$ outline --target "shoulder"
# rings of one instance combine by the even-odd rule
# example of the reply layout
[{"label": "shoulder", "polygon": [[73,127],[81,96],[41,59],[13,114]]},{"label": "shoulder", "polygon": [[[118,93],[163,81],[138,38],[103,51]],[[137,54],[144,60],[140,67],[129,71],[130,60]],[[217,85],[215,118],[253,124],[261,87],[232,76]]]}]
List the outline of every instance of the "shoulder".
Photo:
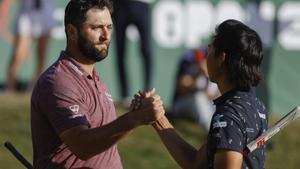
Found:
[{"label": "shoulder", "polygon": [[223,99],[222,104],[218,104],[217,106],[217,110],[222,111],[229,111],[232,113],[238,114],[241,116],[243,116],[250,113],[250,114],[259,111],[263,111],[265,110],[265,106],[264,105],[257,97],[254,90],[250,90],[252,91],[236,91],[231,93],[225,97]]},{"label": "shoulder", "polygon": [[226,123],[230,123],[230,125],[233,125],[239,128],[245,128],[245,124],[248,118],[247,119],[248,115],[247,114],[249,109],[249,105],[247,102],[247,98],[244,98],[247,96],[241,95],[233,95],[231,96],[226,98],[226,100],[224,100],[222,104],[218,104],[216,107],[216,111],[213,117],[213,123],[215,123],[215,125],[220,124],[219,121],[225,121]]},{"label": "shoulder", "polygon": [[216,113],[222,114],[226,116],[239,115],[242,110],[243,110],[243,105],[244,103],[241,99],[240,101],[240,97],[236,96],[232,96],[234,97],[227,98],[224,102],[224,103],[217,106]]},{"label": "shoulder", "polygon": [[73,73],[72,72],[68,70],[69,69],[61,64],[54,64],[46,70],[41,76],[39,79],[38,84],[41,85],[51,84],[52,85],[60,85],[64,83],[70,83],[70,81],[74,81],[75,77]]},{"label": "shoulder", "polygon": [[51,66],[41,75],[36,84],[34,90],[34,92],[39,92],[40,94],[44,93],[49,95],[50,94],[58,92],[59,93],[65,92],[67,95],[66,91],[68,91],[73,90],[77,88],[78,80],[77,78],[72,71],[68,70],[68,68],[59,63],[56,62]]}]

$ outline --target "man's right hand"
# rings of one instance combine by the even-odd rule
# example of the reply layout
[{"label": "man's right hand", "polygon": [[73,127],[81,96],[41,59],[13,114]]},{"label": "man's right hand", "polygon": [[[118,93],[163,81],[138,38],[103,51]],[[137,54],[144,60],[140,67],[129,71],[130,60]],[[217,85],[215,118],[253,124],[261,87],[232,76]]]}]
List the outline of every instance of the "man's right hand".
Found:
[{"label": "man's right hand", "polygon": [[161,96],[156,95],[155,93],[155,89],[150,90],[152,91],[148,91],[136,94],[131,106],[131,112],[129,112],[133,114],[133,119],[135,124],[138,125],[145,125],[154,123],[155,121],[159,119],[163,116],[165,112],[163,107],[163,103],[160,97]]}]

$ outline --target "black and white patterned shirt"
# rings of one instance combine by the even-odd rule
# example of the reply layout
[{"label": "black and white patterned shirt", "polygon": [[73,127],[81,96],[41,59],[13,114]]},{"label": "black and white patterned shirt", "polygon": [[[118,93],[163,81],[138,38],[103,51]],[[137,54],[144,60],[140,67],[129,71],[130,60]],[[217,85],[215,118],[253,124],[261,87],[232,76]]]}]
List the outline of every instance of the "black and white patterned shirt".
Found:
[{"label": "black and white patterned shirt", "polygon": [[[213,102],[216,106],[216,111],[213,116],[208,137],[207,150],[208,156],[208,160],[209,168],[213,169],[214,160],[214,156],[217,150],[220,149],[234,151],[242,153],[248,143],[255,139],[265,131],[267,130],[268,122],[268,115],[264,104],[257,98],[254,88],[249,91],[243,91],[235,89],[224,94]],[[244,156],[243,160],[242,169],[264,169],[265,159],[265,146],[262,146],[249,154],[248,156]]]}]

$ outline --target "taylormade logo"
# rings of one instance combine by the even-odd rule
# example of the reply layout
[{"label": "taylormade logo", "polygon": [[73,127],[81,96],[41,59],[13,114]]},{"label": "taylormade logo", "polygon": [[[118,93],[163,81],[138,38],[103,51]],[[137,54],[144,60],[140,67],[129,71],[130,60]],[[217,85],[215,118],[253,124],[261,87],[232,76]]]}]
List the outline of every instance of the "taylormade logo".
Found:
[{"label": "taylormade logo", "polygon": [[69,109],[74,113],[71,117],[71,118],[75,118],[84,116],[84,114],[80,113],[79,112],[79,105],[71,105],[73,106],[69,106]]}]

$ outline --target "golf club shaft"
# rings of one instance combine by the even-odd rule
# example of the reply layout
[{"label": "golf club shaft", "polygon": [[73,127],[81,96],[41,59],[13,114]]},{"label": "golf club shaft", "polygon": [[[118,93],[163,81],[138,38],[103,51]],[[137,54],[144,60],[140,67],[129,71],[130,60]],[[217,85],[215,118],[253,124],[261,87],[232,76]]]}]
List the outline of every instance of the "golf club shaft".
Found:
[{"label": "golf club shaft", "polygon": [[27,169],[33,169],[33,168],[32,164],[27,161],[16,149],[10,142],[5,142],[4,144],[7,149],[23,164]]},{"label": "golf club shaft", "polygon": [[249,143],[244,151],[244,155],[249,155],[247,154],[253,151],[257,148],[265,144],[265,142],[275,135],[276,134],[283,128],[294,120],[298,118],[300,115],[300,107],[297,106],[291,111],[278,121],[270,128],[260,136],[256,139]]}]

